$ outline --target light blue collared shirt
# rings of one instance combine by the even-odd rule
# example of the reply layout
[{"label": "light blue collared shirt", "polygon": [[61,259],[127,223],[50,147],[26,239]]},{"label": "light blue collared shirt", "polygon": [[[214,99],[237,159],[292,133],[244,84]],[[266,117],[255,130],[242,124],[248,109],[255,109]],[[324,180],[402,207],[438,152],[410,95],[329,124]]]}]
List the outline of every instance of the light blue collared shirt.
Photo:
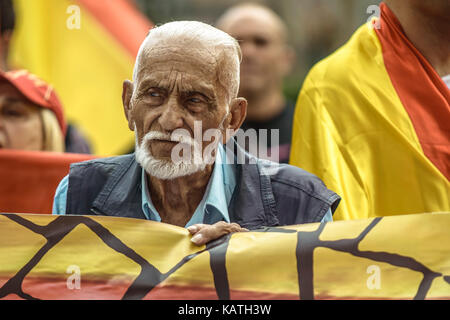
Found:
[{"label": "light blue collared shirt", "polygon": [[[215,164],[203,198],[185,227],[198,223],[211,224],[221,221],[230,222],[228,210],[228,206],[231,200],[236,184],[236,168],[235,164],[227,164],[223,163],[222,159],[226,159],[226,152],[221,144],[218,148]],[[142,209],[146,219],[160,222],[161,219],[151,200],[146,179],[146,175],[144,169],[142,169],[141,179],[142,191]],[[56,215],[65,215],[66,211],[67,193],[69,180],[67,175],[62,180],[58,186],[55,194],[52,213]],[[321,222],[333,222],[331,210],[328,211]]]}]

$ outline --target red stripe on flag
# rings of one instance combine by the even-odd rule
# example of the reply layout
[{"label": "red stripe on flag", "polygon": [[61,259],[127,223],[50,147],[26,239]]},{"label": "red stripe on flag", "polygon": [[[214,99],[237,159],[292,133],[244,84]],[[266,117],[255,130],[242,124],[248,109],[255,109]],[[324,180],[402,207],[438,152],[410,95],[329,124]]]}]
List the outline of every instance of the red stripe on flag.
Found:
[{"label": "red stripe on flag", "polygon": [[395,16],[383,2],[381,8],[381,25],[380,29],[375,29],[382,46],[383,55],[385,66],[395,89],[412,122],[425,155],[448,180],[450,180],[450,91],[444,82],[426,59],[414,46],[405,35],[399,22]]},{"label": "red stripe on flag", "polygon": [[[34,277],[26,277],[20,287],[22,288],[25,293],[35,298],[46,300],[71,300],[86,299],[101,300],[105,299],[112,300],[122,299],[125,293],[129,288],[133,281],[111,281],[111,279],[99,280],[86,279],[81,278],[79,289],[68,287],[66,278]],[[143,299],[146,300],[218,300],[215,288],[190,285],[158,285],[149,292]],[[230,290],[230,298],[233,300],[299,300],[298,294],[280,293],[273,293],[256,291]],[[15,294],[9,294],[1,299],[9,300],[22,299]],[[0,281],[6,282],[9,278],[0,276]]]},{"label": "red stripe on flag", "polygon": [[[215,287],[207,287],[184,285],[160,285],[155,287],[152,291],[148,293],[144,299],[149,300],[217,300],[218,298]],[[280,293],[274,293],[258,291],[230,290],[230,299],[235,300],[298,300],[299,298],[298,294]]]},{"label": "red stripe on flag", "polygon": [[149,31],[154,25],[143,15],[127,0],[115,0],[112,4],[110,0],[78,0],[79,3],[92,14],[119,43],[135,58],[141,43],[145,38]]}]

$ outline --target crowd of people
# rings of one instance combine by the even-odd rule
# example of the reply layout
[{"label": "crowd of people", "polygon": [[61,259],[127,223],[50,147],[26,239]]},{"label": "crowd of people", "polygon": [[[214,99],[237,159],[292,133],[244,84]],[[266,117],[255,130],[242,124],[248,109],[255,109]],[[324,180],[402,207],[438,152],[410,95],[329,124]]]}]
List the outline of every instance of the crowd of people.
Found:
[{"label": "crowd of people", "polygon": [[[380,6],[381,16],[370,24],[361,26],[344,46],[315,66],[305,79],[296,104],[283,95],[283,78],[287,76],[295,62],[295,54],[288,42],[288,30],[282,19],[268,7],[252,3],[240,4],[228,9],[213,26],[197,21],[174,21],[152,28],[139,48],[132,79],[124,80],[122,97],[126,123],[135,135],[134,153],[73,164],[68,175],[63,178],[56,191],[53,207],[53,214],[92,214],[139,218],[163,222],[187,228],[191,233],[193,242],[200,245],[231,232],[245,231],[263,227],[402,214],[442,211],[450,211],[450,117],[450,6],[449,1],[387,0]],[[6,60],[8,40],[14,29],[13,8],[2,5],[1,35],[2,70],[0,74],[0,148],[46,151],[90,153],[89,144],[75,126],[67,123],[62,106],[52,86],[24,70],[7,70]],[[254,129],[256,140],[249,134],[241,141],[234,136],[241,128],[244,132]],[[279,158],[276,164],[260,155],[262,147]],[[261,130],[269,130],[267,143],[261,144]],[[2,17],[9,11],[8,20]]]}]

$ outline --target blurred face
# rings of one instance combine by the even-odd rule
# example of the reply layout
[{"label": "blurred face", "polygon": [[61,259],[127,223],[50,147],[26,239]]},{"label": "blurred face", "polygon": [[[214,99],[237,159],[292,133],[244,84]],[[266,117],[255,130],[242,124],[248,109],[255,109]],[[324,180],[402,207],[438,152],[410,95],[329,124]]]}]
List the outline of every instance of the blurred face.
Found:
[{"label": "blurred face", "polygon": [[242,52],[240,94],[244,96],[255,94],[274,86],[278,86],[288,71],[288,59],[286,49],[283,38],[281,36],[281,30],[272,17],[266,14],[248,11],[252,9],[242,9],[238,12],[221,26],[221,29],[237,39],[240,44]]},{"label": "blurred face", "polygon": [[224,89],[217,83],[217,73],[215,59],[206,50],[193,52],[192,48],[166,47],[163,48],[153,48],[149,57],[143,57],[134,88],[134,92],[128,104],[126,96],[130,92],[131,84],[124,83],[124,103],[130,129],[135,130],[136,140],[136,155],[146,159],[150,157],[155,164],[154,168],[171,172],[166,174],[153,172],[159,178],[173,178],[193,173],[202,169],[205,166],[194,166],[174,167],[172,163],[172,149],[181,142],[171,139],[171,134],[178,129],[183,129],[190,137],[194,138],[195,121],[201,125],[200,140],[201,153],[216,138],[203,142],[201,136],[209,129],[218,129],[223,134],[229,120],[228,103]]},{"label": "blurred face", "polygon": [[42,121],[40,115],[40,108],[28,100],[13,86],[6,82],[0,83],[0,148],[31,150],[43,150],[43,130]]}]

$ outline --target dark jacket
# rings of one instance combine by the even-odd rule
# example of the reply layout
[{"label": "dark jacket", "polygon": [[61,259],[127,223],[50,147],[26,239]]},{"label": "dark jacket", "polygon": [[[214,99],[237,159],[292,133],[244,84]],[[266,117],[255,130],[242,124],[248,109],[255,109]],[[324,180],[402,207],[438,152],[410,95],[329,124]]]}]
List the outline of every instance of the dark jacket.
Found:
[{"label": "dark jacket", "polygon": [[[237,172],[236,187],[229,205],[229,212],[230,220],[237,223],[242,227],[253,229],[265,226],[289,225],[316,222],[320,222],[330,208],[334,212],[340,200],[339,196],[332,191],[327,189],[321,180],[315,176],[299,168],[285,164],[278,164],[253,157],[232,142],[235,160],[241,157],[245,159],[245,164],[236,164]],[[66,213],[71,214],[87,215],[91,214],[139,218],[145,219],[141,204],[141,167],[135,160],[134,154],[93,160],[72,164],[70,169]],[[274,165],[278,166],[273,174],[264,174],[273,170]]]}]

